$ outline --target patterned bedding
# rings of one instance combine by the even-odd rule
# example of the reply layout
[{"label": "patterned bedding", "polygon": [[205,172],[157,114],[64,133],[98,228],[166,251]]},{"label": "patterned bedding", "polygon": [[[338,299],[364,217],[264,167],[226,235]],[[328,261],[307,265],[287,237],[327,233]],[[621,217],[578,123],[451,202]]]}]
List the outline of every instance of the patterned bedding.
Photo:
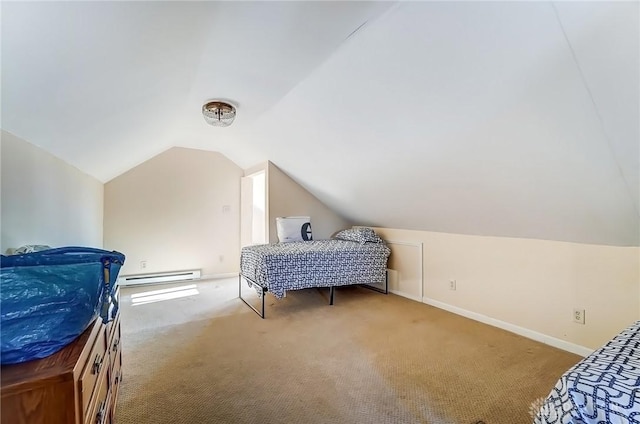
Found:
[{"label": "patterned bedding", "polygon": [[265,288],[277,298],[282,298],[287,291],[315,287],[325,287],[345,285],[381,283],[385,281],[387,261],[391,250],[383,243],[362,243],[334,239],[328,240],[295,242],[250,246],[242,248],[241,257],[241,274],[249,280]]},{"label": "patterned bedding", "polygon": [[623,331],[601,348],[582,360],[563,375],[544,402],[534,421],[535,424],[573,423],[578,424],[603,423],[623,423],[627,424],[640,423],[640,321],[637,322]]}]

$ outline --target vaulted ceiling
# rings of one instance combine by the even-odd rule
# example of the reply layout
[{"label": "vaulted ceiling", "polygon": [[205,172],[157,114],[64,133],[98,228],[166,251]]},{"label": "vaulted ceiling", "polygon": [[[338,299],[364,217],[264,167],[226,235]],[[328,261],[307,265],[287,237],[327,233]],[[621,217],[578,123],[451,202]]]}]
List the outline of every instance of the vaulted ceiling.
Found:
[{"label": "vaulted ceiling", "polygon": [[[269,159],[329,206],[354,222],[387,227],[621,245],[639,245],[640,151],[639,2],[51,2],[1,2],[2,25],[2,128],[39,146],[105,182],[173,145],[221,152],[244,168]],[[238,118],[230,128],[207,126],[199,112],[203,103],[212,98],[228,99],[238,106]]]}]

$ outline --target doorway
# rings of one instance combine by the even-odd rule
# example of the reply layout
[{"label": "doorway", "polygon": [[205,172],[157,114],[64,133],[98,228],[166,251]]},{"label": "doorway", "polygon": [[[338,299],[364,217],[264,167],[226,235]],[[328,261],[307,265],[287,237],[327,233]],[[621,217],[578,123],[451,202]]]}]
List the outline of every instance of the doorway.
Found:
[{"label": "doorway", "polygon": [[262,170],[242,178],[241,181],[241,242],[242,246],[261,244],[267,243],[267,222],[268,218],[267,214],[266,171]]}]

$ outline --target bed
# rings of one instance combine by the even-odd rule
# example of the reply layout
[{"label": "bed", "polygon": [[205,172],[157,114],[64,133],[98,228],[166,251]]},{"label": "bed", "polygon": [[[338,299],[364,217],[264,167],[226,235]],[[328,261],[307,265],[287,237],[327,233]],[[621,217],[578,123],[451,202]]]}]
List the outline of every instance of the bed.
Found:
[{"label": "bed", "polygon": [[[346,285],[364,285],[369,288],[388,293],[386,273],[387,260],[390,254],[390,248],[369,228],[355,228],[339,232],[331,240],[301,241],[242,247],[239,281],[239,298],[264,319],[264,300],[266,293],[270,293],[278,299],[284,297],[287,291],[311,288],[326,287],[330,289],[330,304],[333,305],[334,287]],[[242,295],[242,280],[256,291],[261,300],[261,309],[259,310],[246,301]]]},{"label": "bed", "polygon": [[586,357],[562,375],[549,395],[544,401],[534,421],[535,424],[560,424],[623,423],[627,424],[640,423],[640,320],[620,333],[601,348]]}]

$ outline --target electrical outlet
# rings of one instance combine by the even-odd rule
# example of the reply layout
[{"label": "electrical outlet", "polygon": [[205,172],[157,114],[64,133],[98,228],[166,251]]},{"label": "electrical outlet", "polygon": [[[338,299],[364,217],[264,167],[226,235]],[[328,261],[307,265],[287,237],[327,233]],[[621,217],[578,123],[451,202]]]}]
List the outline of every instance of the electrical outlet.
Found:
[{"label": "electrical outlet", "polygon": [[573,322],[581,324],[585,324],[585,310],[583,309],[574,308],[573,313]]},{"label": "electrical outlet", "polygon": [[140,260],[140,269],[146,269],[147,265],[147,261],[146,260],[142,260],[141,262]]},{"label": "electrical outlet", "polygon": [[456,288],[456,280],[450,280],[449,282],[449,286],[450,290],[454,290],[455,292]]}]

